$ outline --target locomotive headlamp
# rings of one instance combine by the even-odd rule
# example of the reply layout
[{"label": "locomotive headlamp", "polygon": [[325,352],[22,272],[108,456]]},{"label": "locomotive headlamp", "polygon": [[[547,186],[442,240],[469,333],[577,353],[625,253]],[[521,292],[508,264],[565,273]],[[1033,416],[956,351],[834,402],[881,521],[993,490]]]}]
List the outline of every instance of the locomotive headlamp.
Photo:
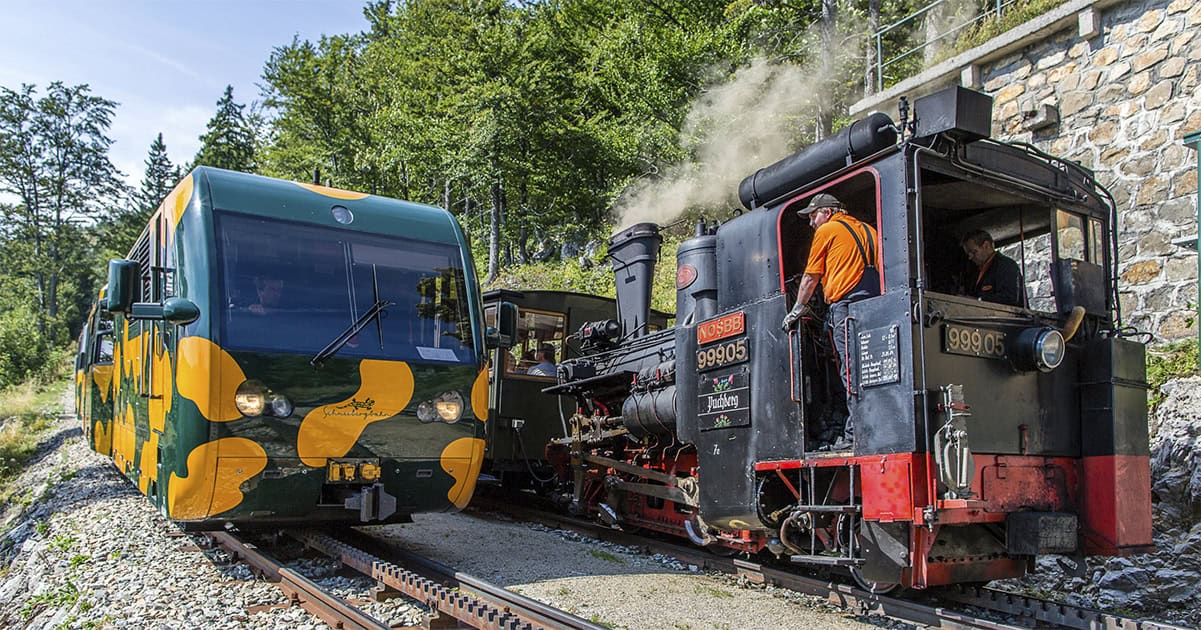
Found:
[{"label": "locomotive headlamp", "polygon": [[1022,331],[1016,336],[1012,355],[1015,368],[1024,371],[1034,371],[1049,372],[1060,366],[1066,355],[1066,342],[1063,336],[1058,330],[1047,327],[1041,328],[1029,328]]},{"label": "locomotive headlamp", "polygon": [[447,423],[457,422],[462,416],[464,405],[462,396],[456,391],[448,391],[441,394],[432,400],[422,402],[417,409],[417,415],[419,420],[426,423],[434,422],[440,420]]},{"label": "locomotive headlamp", "polygon": [[235,392],[235,405],[240,413],[248,417],[261,415],[265,407],[266,399],[263,385],[256,381],[249,380],[242,383]]}]

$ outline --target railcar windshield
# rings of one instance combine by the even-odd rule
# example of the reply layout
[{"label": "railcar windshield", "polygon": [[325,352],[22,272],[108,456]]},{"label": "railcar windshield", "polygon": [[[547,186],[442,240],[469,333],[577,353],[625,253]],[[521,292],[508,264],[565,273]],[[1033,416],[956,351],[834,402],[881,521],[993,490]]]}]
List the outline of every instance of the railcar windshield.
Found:
[{"label": "railcar windshield", "polygon": [[466,363],[474,361],[472,331],[461,254],[455,245],[383,236],[222,212],[216,218],[222,301],[221,344],[228,349],[289,352],[313,355],[323,349],[380,302],[386,305],[338,350],[338,356],[431,362]]}]

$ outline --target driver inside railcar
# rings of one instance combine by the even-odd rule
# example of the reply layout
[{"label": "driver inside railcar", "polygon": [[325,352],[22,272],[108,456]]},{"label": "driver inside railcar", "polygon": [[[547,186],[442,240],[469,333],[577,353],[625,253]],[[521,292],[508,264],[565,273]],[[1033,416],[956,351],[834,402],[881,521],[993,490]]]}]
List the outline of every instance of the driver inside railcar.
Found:
[{"label": "driver inside railcar", "polygon": [[[821,450],[846,450],[852,447],[854,423],[847,410],[844,377],[848,364],[845,322],[850,303],[880,294],[879,239],[876,227],[875,181],[870,177],[857,177],[817,194],[795,200],[785,208],[781,226],[788,294],[798,296],[783,325],[787,331],[800,321],[799,330],[807,340],[800,349],[809,364],[827,366],[812,377],[813,382],[806,389],[806,437]],[[790,254],[787,243],[798,243]],[[798,222],[787,219],[790,214],[796,214]]]}]

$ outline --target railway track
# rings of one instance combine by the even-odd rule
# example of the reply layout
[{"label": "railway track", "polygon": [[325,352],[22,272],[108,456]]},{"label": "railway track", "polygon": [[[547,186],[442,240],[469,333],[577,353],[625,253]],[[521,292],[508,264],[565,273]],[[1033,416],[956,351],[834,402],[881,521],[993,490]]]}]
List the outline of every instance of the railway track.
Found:
[{"label": "railway track", "polygon": [[389,626],[363,612],[345,600],[331,594],[319,585],[300,574],[283,566],[271,557],[261,552],[255,545],[248,543],[229,533],[223,532],[208,532],[203,535],[237,559],[246,563],[257,574],[276,585],[287,596],[290,603],[303,609],[319,618],[331,627],[349,630],[387,630]]},{"label": "railway track", "polygon": [[[502,503],[477,495],[472,508],[491,510],[552,527],[568,530],[598,539],[674,557],[681,561],[704,569],[734,575],[751,583],[771,585],[822,598],[831,603],[864,614],[881,614],[914,623],[943,628],[1069,628],[1075,630],[1185,630],[1179,626],[1156,621],[1131,618],[1096,609],[1040,599],[990,588],[964,587],[940,589],[917,599],[905,599],[878,595],[849,585],[808,577],[750,561],[716,556],[703,550],[630,534],[587,521],[508,502]],[[992,619],[962,609],[972,607],[994,612]]]},{"label": "railway track", "polygon": [[[335,537],[323,532],[305,530],[286,532],[290,537],[375,580],[374,595],[379,599],[403,595],[426,605],[431,612],[422,626],[429,628],[477,628],[483,630],[518,630],[557,629],[602,630],[601,626],[423,557],[378,545],[370,537],[348,530]],[[277,584],[292,604],[301,607],[334,628],[349,630],[376,630],[390,627],[296,572],[284,567],[253,545],[225,532],[213,532],[205,535],[237,559],[247,563],[256,573]]]}]

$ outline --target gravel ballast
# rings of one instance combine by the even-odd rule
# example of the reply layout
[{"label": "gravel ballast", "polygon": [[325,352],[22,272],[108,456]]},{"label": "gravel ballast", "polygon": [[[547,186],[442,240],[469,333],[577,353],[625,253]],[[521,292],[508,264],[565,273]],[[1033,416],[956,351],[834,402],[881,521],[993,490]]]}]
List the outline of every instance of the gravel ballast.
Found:
[{"label": "gravel ballast", "polygon": [[[6,568],[0,578],[0,627],[57,628],[323,628],[327,625],[297,607],[289,607],[283,593],[219,550],[199,549],[200,537],[186,535],[159,514],[106,460],[88,448],[70,409],[74,396],[64,395],[65,414],[58,416],[28,467],[12,482],[27,498],[4,506],[0,555]],[[841,628],[902,625],[891,620],[853,616],[818,600],[778,589],[746,588],[727,576],[707,575],[671,559],[528,523],[485,518],[469,513],[417,515],[411,524],[364,528],[364,531],[451,566],[600,623],[619,628],[719,629],[799,627]],[[326,560],[301,558],[288,565],[356,603],[365,604],[371,580],[347,576]],[[369,613],[397,627],[419,623],[422,608],[399,600],[365,605]]]}]

